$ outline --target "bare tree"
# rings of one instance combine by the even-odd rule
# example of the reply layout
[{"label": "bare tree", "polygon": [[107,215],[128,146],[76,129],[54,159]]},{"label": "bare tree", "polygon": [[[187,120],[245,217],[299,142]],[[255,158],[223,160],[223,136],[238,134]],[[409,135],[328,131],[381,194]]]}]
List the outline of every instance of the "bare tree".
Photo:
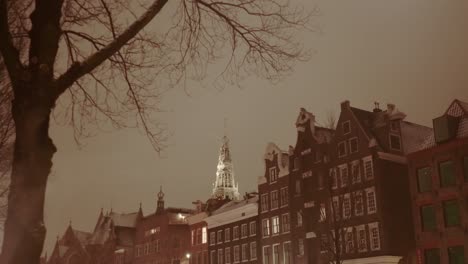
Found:
[{"label": "bare tree", "polygon": [[[287,0],[173,0],[130,1],[120,0],[22,0],[16,1],[0,0],[0,48],[12,87],[13,97],[11,113],[15,124],[15,139],[12,171],[1,263],[30,264],[38,263],[46,232],[43,221],[44,198],[47,181],[52,165],[52,158],[56,150],[48,131],[53,109],[57,119],[74,126],[77,137],[90,135],[94,129],[111,125],[115,127],[138,127],[145,133],[157,151],[164,147],[164,135],[158,127],[154,113],[158,111],[160,95],[167,89],[190,79],[200,80],[205,77],[209,65],[217,62],[218,79],[233,83],[252,72],[273,81],[288,73],[295,62],[305,58],[301,45],[294,37],[295,31],[305,29],[310,13],[304,13],[302,8],[293,9]],[[152,32],[144,29],[152,20]],[[26,43],[22,48],[16,42]]]},{"label": "bare tree", "polygon": [[4,66],[2,57],[0,55],[0,230],[3,230],[4,221],[6,217],[8,187],[11,169],[12,156],[14,133],[14,125],[10,112],[11,92],[6,70]]}]

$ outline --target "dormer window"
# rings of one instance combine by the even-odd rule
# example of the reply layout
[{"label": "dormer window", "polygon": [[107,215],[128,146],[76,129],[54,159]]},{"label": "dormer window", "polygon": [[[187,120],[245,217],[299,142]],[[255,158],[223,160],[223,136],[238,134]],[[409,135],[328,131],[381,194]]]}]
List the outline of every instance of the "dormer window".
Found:
[{"label": "dormer window", "polygon": [[350,133],[351,131],[351,127],[349,119],[348,121],[343,122],[342,124],[343,134],[345,135]]},{"label": "dormer window", "polygon": [[399,135],[394,134],[390,134],[389,138],[390,144],[390,148],[393,150],[401,151],[401,140]]},{"label": "dormer window", "polygon": [[276,167],[272,167],[272,169],[271,167],[269,171],[270,173],[270,183],[272,183],[276,182],[278,177],[277,173],[277,169]]}]

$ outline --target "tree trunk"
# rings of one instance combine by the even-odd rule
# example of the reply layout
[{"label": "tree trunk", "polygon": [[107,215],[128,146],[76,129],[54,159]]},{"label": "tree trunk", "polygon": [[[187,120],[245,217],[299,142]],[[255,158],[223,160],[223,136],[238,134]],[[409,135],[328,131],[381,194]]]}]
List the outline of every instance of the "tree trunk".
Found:
[{"label": "tree trunk", "polygon": [[37,87],[26,87],[28,91],[36,91],[26,95],[15,94],[15,100],[13,101],[12,112],[15,123],[16,133],[10,191],[8,198],[8,213],[5,225],[5,229],[1,260],[1,264],[38,264],[43,247],[46,231],[43,219],[43,212],[47,179],[52,166],[52,158],[56,149],[48,134],[50,115],[53,105],[37,93]]}]

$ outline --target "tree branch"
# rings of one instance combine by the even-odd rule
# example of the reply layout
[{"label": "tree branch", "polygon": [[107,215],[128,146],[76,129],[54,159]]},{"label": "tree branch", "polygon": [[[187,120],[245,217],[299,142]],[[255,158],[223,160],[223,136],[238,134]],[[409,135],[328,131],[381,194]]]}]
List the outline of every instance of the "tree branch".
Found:
[{"label": "tree branch", "polygon": [[67,71],[56,80],[56,93],[55,95],[57,98],[79,78],[86,74],[91,72],[103,62],[115,54],[129,41],[133,38],[157,15],[167,2],[169,0],[155,0],[155,1],[142,16],[131,25],[120,35],[105,47],[92,55],[82,62],[73,64]]},{"label": "tree branch", "polygon": [[3,59],[11,80],[14,83],[18,79],[20,71],[19,71],[22,66],[19,56],[19,52],[15,47],[13,43],[11,34],[9,29],[8,20],[8,13],[7,0],[0,0],[0,52],[2,55]]}]

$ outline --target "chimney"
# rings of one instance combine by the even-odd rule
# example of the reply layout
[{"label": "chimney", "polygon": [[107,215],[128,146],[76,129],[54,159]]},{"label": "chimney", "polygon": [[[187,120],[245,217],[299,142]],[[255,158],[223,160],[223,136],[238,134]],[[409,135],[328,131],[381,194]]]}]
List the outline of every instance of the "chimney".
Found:
[{"label": "chimney", "polygon": [[341,110],[347,109],[350,107],[350,103],[349,100],[346,100],[342,102],[341,105]]}]

